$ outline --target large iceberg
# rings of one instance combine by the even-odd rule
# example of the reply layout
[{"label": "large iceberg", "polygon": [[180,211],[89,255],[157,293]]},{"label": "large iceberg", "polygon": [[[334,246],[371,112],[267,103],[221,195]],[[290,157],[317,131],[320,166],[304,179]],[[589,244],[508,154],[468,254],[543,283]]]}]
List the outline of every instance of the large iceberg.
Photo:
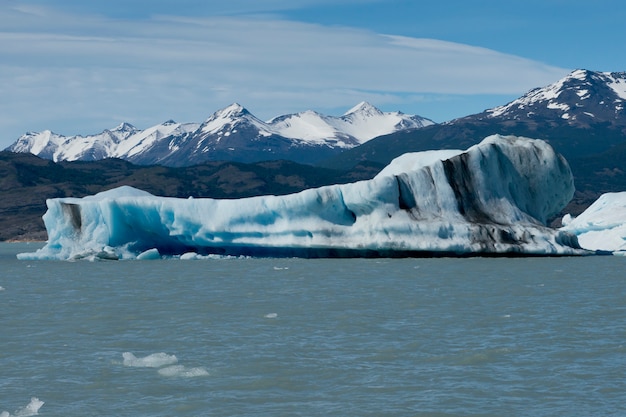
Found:
[{"label": "large iceberg", "polygon": [[407,154],[396,159],[373,179],[349,184],[328,186],[283,196],[263,196],[231,200],[158,197],[126,186],[83,198],[60,198],[47,200],[48,209],[43,218],[50,238],[46,246],[35,253],[20,254],[19,259],[71,259],[92,256],[103,258],[150,258],[190,253],[259,256],[336,257],[462,256],[477,255],[573,255],[589,253],[580,248],[575,235],[547,227],[545,222],[562,209],[574,193],[573,178],[567,162],[542,140],[494,135],[465,151],[435,151]]},{"label": "large iceberg", "polygon": [[602,195],[580,215],[574,218],[570,215],[566,215],[563,219],[563,227],[561,230],[576,234],[582,247],[591,250],[613,252],[616,254],[626,255],[626,192],[608,193]]}]

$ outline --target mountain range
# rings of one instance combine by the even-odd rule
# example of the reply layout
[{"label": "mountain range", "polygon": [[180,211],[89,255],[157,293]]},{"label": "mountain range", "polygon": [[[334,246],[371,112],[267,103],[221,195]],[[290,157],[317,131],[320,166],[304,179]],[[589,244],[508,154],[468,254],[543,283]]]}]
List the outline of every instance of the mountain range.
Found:
[{"label": "mountain range", "polygon": [[315,163],[346,150],[360,145],[375,137],[403,130],[433,125],[432,121],[423,117],[394,112],[384,112],[363,101],[340,117],[327,116],[313,111],[308,111],[276,117],[266,122],[260,120],[239,104],[233,104],[216,112],[202,123],[177,123],[171,120],[141,131],[128,123],[123,123],[116,127],[98,134],[85,136],[64,136],[48,131],[26,133],[6,150],[13,152],[26,152],[55,161],[91,161],[109,158],[118,158],[142,165],[188,166],[205,162],[223,160],[242,162],[253,162],[284,159],[302,163]]},{"label": "mountain range", "polygon": [[[267,122],[260,121],[237,103],[219,111],[202,123],[181,124],[170,121],[141,131],[125,123],[99,135],[66,137],[48,132],[26,134],[0,155],[0,240],[39,238],[46,235],[41,218],[46,209],[45,198],[72,196],[79,197],[121,185],[132,185],[158,195],[232,198],[264,194],[280,194],[323,185],[371,178],[395,157],[407,152],[437,149],[466,149],[492,134],[525,136],[545,140],[566,157],[574,175],[577,193],[563,213],[579,214],[604,192],[626,191],[626,73],[577,70],[550,85],[534,89],[510,103],[441,124],[435,124],[427,119],[395,113],[385,113],[364,102],[339,117],[324,116],[312,111],[277,117]],[[261,159],[284,160],[269,162],[250,162]],[[103,159],[111,156],[130,160]],[[285,161],[291,159],[308,165]],[[223,161],[210,162],[209,158]]]}]

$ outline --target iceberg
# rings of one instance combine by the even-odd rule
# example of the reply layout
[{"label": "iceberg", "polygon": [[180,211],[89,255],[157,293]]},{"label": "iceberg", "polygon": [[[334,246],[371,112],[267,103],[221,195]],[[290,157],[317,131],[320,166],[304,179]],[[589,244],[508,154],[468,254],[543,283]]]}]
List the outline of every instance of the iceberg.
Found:
[{"label": "iceberg", "polygon": [[590,250],[612,252],[619,255],[626,255],[626,192],[608,193],[602,195],[582,213],[575,218],[568,214],[562,218],[563,226],[561,230],[577,235],[579,242],[582,247]]},{"label": "iceberg", "polygon": [[590,253],[580,248],[575,235],[545,226],[547,220],[559,212],[574,195],[573,177],[567,162],[544,141],[519,137],[494,135],[464,151],[458,150],[434,151],[406,154],[394,160],[373,179],[349,184],[327,186],[282,196],[262,196],[240,199],[180,198],[158,197],[144,191],[125,186],[82,198],[59,198],[47,200],[47,211],[43,217],[49,238],[46,246],[36,252],[19,254],[18,259],[69,259],[88,258],[121,259],[154,258],[157,251],[160,256],[216,255],[287,257],[361,257],[578,255]]}]

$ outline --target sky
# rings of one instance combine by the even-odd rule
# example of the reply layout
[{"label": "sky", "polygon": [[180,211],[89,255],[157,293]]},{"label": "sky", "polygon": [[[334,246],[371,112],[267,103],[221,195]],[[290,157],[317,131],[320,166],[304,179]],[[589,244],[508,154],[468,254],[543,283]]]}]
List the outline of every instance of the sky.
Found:
[{"label": "sky", "polygon": [[400,111],[442,122],[508,103],[533,88],[548,85],[578,68],[600,71],[626,71],[626,56],[621,45],[626,37],[626,1],[617,0],[363,0],[0,0],[0,149],[6,148],[25,132],[48,130],[65,135],[94,134],[126,122],[143,129],[171,119],[181,122],[201,122],[220,109],[237,102],[261,119],[308,110],[339,116],[361,101],[367,101],[384,111]]}]

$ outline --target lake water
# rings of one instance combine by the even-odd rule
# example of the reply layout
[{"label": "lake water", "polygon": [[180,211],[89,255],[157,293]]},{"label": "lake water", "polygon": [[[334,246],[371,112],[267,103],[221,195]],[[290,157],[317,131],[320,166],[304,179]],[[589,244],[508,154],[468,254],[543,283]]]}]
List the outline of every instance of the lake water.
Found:
[{"label": "lake water", "polygon": [[39,406],[33,397],[45,402],[37,412],[42,416],[579,416],[626,416],[626,257],[519,259],[239,259],[73,262],[15,260],[15,253],[35,250],[36,245],[0,244],[0,412],[6,415],[32,415]]}]

